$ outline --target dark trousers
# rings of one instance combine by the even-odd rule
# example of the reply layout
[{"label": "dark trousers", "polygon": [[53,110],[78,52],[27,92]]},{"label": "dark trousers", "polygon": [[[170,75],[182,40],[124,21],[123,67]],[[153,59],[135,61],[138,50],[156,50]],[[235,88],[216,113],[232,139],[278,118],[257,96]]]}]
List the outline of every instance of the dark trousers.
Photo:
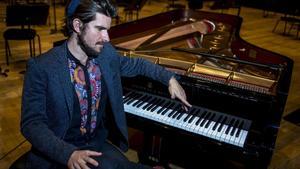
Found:
[{"label": "dark trousers", "polygon": [[132,162],[127,159],[127,158],[118,148],[111,144],[107,142],[105,142],[102,147],[100,151],[102,154],[101,156],[94,158],[98,161],[99,165],[98,167],[89,166],[90,168],[95,169],[152,169],[152,167],[151,167],[137,163]]}]

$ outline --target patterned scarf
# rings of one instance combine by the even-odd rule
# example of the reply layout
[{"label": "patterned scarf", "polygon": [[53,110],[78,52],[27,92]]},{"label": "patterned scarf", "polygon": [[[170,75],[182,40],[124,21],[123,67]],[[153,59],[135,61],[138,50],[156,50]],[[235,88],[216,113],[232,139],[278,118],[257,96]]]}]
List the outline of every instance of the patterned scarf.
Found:
[{"label": "patterned scarf", "polygon": [[[85,74],[83,68],[84,66],[72,59],[68,59],[71,78],[71,80],[74,85],[75,90],[78,97],[79,102],[80,106],[81,118],[80,130],[82,135],[86,134],[88,132],[88,128],[90,128],[90,133],[92,133],[96,127],[97,121],[97,113],[99,109],[99,105],[101,93],[101,72],[99,66],[96,62],[95,59],[88,60],[86,66],[89,75],[88,79],[85,79]],[[89,95],[88,90],[89,92],[88,87],[90,87],[90,94],[91,98],[90,117],[91,121],[90,122],[90,126],[87,126],[88,122],[89,110],[89,101],[88,97]],[[89,80],[89,82],[90,86],[87,85],[87,81],[85,80]]]}]

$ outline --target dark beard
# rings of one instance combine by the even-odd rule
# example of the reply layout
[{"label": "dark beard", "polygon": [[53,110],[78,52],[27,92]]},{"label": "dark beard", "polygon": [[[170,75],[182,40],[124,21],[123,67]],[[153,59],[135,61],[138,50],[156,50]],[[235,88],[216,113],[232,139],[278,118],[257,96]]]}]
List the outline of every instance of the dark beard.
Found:
[{"label": "dark beard", "polygon": [[84,39],[83,36],[85,35],[85,31],[83,31],[82,34],[77,36],[78,40],[78,42],[77,40],[78,44],[80,47],[86,54],[89,58],[95,58],[101,53],[99,52],[88,46],[88,45]]}]

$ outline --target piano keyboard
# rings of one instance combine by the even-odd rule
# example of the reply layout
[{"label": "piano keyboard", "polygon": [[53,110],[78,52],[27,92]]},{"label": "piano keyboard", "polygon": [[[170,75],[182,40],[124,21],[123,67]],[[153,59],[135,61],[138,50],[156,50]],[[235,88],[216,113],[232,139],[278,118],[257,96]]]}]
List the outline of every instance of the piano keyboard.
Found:
[{"label": "piano keyboard", "polygon": [[123,96],[124,108],[125,112],[161,123],[193,133],[213,139],[218,141],[223,142],[240,147],[243,147],[251,124],[251,121],[211,110],[202,107],[194,106],[187,111],[182,109],[182,103],[178,101],[170,99],[165,98],[158,96],[135,91],[129,91]]}]

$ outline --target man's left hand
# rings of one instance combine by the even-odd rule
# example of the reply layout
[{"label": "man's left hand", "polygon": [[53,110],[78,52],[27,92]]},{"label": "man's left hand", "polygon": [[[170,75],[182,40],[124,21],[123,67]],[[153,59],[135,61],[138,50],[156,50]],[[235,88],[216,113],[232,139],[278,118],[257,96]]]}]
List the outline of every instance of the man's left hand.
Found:
[{"label": "man's left hand", "polygon": [[192,106],[187,100],[186,95],[184,90],[177,80],[173,77],[169,80],[169,86],[168,88],[171,95],[171,98],[174,99],[176,98],[180,100],[184,105],[186,110],[189,108],[187,107],[192,107]]}]

